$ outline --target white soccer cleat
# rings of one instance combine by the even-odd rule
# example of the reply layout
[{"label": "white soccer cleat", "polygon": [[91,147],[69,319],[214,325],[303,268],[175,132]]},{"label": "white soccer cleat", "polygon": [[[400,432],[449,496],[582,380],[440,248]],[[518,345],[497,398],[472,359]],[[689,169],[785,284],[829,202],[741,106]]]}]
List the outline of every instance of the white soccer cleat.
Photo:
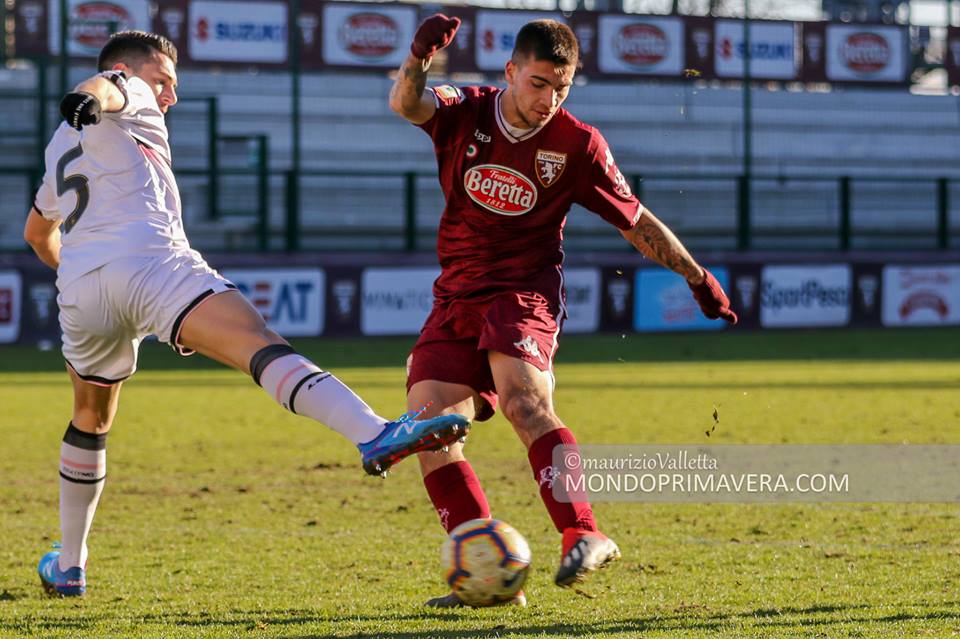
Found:
[{"label": "white soccer cleat", "polygon": [[588,573],[601,568],[620,558],[621,554],[617,544],[598,531],[590,532],[573,529],[566,529],[563,535],[563,547],[564,551],[559,569],[555,577],[555,584],[562,587],[570,587],[585,580]]}]

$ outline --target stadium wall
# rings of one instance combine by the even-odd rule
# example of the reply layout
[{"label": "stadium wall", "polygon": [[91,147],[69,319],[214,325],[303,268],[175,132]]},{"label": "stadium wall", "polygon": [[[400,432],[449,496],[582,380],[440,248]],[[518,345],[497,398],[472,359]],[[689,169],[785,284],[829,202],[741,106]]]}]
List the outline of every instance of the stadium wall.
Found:
[{"label": "stadium wall", "polygon": [[[711,269],[728,292],[742,321],[735,327],[703,319],[681,277],[633,256],[580,253],[566,262],[567,315],[565,333],[757,330],[794,328],[923,327],[960,325],[960,251],[935,254],[859,253],[789,254],[737,253],[704,255],[701,261]],[[209,255],[209,261],[240,286],[277,332],[289,337],[416,335],[432,304],[431,284],[439,271],[432,254],[300,254]],[[0,255],[0,344],[16,343],[52,346],[59,341],[54,273],[28,255]]]}]

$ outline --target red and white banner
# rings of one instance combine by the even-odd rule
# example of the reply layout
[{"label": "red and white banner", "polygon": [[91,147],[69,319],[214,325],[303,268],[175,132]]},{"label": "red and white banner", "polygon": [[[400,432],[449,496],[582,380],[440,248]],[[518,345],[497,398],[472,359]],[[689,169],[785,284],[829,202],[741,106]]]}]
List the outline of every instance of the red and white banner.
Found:
[{"label": "red and white banner", "polygon": [[288,6],[286,2],[232,2],[224,0],[195,0],[189,4],[188,19],[188,46],[190,59],[199,62],[211,62],[283,64],[288,59]]},{"label": "red and white banner", "polygon": [[[111,33],[124,29],[153,30],[170,38],[179,49],[181,65],[264,66],[285,69],[289,63],[289,28],[299,37],[303,68],[310,70],[328,67],[386,69],[401,65],[420,18],[418,7],[411,4],[302,0],[298,15],[290,16],[288,0],[68,0],[71,16],[70,55],[94,58]],[[551,18],[567,22],[575,31],[581,44],[581,73],[593,77],[654,76],[664,78],[742,78],[746,44],[743,21],[694,16],[650,16],[615,13],[575,12],[566,17],[558,12],[496,10],[449,6],[445,11],[464,19],[457,37],[436,63],[438,72],[501,73],[512,52],[517,31],[532,19]],[[757,21],[750,21],[751,77],[764,80],[846,83],[907,84],[912,67],[906,26],[817,22]],[[12,7],[14,56],[57,55],[59,38],[59,0],[17,0]],[[950,84],[960,86],[960,28],[948,26],[945,64]]]},{"label": "red and white banner", "polygon": [[907,32],[904,27],[842,24],[829,24],[826,29],[826,80],[832,81],[880,82],[897,83],[908,80],[908,53]]},{"label": "red and white banner", "polygon": [[[112,0],[108,1],[68,0],[68,7],[70,18],[68,33],[68,52],[70,56],[85,57],[96,57],[111,35],[116,32],[131,29],[136,29],[150,31],[151,27],[151,14],[148,0]],[[49,50],[51,54],[58,55],[60,50],[59,44],[60,28],[60,2],[48,2],[49,26],[47,31]]]},{"label": "red and white banner", "polygon": [[885,326],[921,326],[954,325],[960,324],[960,265],[928,266],[890,266],[883,268],[883,292],[882,321]]},{"label": "red and white banner", "polygon": [[602,15],[598,18],[597,41],[598,69],[601,73],[622,74],[680,76],[684,68],[684,24],[682,19],[674,17],[658,18],[645,18],[637,16],[613,15]]},{"label": "red and white banner", "polygon": [[[750,42],[750,74],[752,78],[780,80],[793,80],[797,78],[799,67],[798,42],[798,29],[794,23],[752,21],[749,28]],[[744,74],[744,62],[746,45],[743,20],[718,20],[715,24],[715,67],[716,75],[721,78],[742,78]]]},{"label": "red and white banner", "polygon": [[327,4],[323,6],[322,23],[322,57],[325,65],[342,66],[381,67],[397,68],[404,61],[417,26],[417,11],[415,7],[406,5],[384,5],[352,3],[348,4]]}]

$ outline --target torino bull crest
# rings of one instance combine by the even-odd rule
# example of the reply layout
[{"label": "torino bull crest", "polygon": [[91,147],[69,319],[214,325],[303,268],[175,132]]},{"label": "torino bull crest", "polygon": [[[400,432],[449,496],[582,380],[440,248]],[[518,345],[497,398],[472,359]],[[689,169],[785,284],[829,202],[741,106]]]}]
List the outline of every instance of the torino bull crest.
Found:
[{"label": "torino bull crest", "polygon": [[536,156],[536,162],[537,176],[540,183],[546,188],[554,184],[563,172],[566,165],[567,155],[568,154],[545,150],[538,150]]}]

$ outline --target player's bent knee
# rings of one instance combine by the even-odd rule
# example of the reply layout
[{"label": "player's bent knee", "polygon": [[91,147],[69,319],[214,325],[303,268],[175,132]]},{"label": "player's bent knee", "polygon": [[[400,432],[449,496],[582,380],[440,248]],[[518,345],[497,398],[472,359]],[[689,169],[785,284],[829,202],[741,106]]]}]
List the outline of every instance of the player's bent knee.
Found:
[{"label": "player's bent knee", "polygon": [[536,427],[546,422],[553,422],[557,418],[547,402],[541,398],[522,393],[519,393],[502,398],[502,412],[515,428],[524,430]]}]

